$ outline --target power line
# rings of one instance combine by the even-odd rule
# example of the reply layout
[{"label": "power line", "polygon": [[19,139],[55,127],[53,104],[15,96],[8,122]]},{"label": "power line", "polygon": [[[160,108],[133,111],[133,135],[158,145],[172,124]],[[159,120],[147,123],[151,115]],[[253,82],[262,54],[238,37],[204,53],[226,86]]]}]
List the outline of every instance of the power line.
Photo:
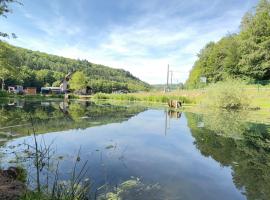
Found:
[{"label": "power line", "polygon": [[173,74],[175,72],[171,70],[170,72],[171,74],[171,88],[172,86]]},{"label": "power line", "polygon": [[167,72],[167,83],[165,91],[168,91],[169,89],[169,69],[170,67],[168,63]]}]

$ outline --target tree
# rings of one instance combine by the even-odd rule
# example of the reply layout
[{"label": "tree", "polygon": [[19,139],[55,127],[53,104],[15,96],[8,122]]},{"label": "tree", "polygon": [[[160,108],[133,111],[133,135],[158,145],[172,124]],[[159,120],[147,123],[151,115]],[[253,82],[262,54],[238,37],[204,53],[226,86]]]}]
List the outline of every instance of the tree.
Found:
[{"label": "tree", "polygon": [[[7,14],[11,12],[12,11],[9,6],[10,3],[15,3],[22,4],[22,3],[16,0],[0,0],[0,16],[7,17]],[[3,37],[9,37],[9,34],[8,33],[0,32],[0,36]],[[14,38],[18,37],[13,33],[10,35]]]},{"label": "tree", "polygon": [[79,71],[77,72],[75,72],[72,77],[69,83],[70,84],[70,88],[73,90],[79,90],[84,89],[87,85],[87,78],[83,72]]},{"label": "tree", "polygon": [[66,74],[71,71],[81,71],[87,78],[87,85],[92,87],[97,92],[111,92],[114,90],[118,90],[127,89],[131,91],[146,90],[150,88],[148,84],[138,79],[128,72],[120,69],[113,69],[106,66],[94,64],[87,61],[76,60],[57,56],[21,48],[10,45],[6,42],[0,41],[0,56],[4,54],[2,61],[6,62],[10,62],[9,68],[5,65],[0,65],[7,69],[8,74],[12,74],[12,69],[17,72],[23,72],[23,66],[27,67],[30,74],[31,74],[31,78],[25,75],[21,77],[20,73],[15,73],[14,76],[7,75],[7,83],[14,84],[21,84],[24,86],[29,86],[35,84],[38,89],[46,84],[52,85],[53,84],[59,86],[59,81],[62,81]]},{"label": "tree", "polygon": [[186,83],[188,87],[196,87],[200,84],[198,79],[202,76],[206,76],[208,81],[213,83],[224,80],[228,78],[239,78],[250,81],[270,80],[270,0],[260,0],[255,10],[245,14],[242,20],[240,33],[224,37],[216,43],[211,42],[202,50],[198,56],[198,59],[195,63],[188,79]]},{"label": "tree", "polygon": [[42,86],[46,85],[46,84],[51,86],[56,80],[54,76],[54,72],[50,70],[46,69],[42,69],[42,70],[35,71],[37,81],[41,84],[39,85]]},{"label": "tree", "polygon": [[270,78],[270,2],[267,0],[261,0],[256,8],[256,12],[251,21],[240,34],[241,40],[241,59],[239,64],[241,71],[244,75],[249,77],[255,80],[265,80]]},{"label": "tree", "polygon": [[30,87],[37,87],[39,86],[37,81],[35,72],[30,69],[30,68],[26,66],[22,66],[20,69],[20,72],[18,76],[19,76],[23,83],[23,86]]},{"label": "tree", "polygon": [[17,56],[15,52],[7,43],[3,42],[0,41],[0,77],[2,85],[1,83],[1,89],[4,90],[5,84],[5,80],[13,74],[15,73],[16,69],[19,64],[19,61]]}]

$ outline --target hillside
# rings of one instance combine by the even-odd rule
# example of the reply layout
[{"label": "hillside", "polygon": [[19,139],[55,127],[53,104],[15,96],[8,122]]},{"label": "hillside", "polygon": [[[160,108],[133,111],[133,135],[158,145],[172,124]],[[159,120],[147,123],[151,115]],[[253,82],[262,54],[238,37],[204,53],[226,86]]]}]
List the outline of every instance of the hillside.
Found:
[{"label": "hillside", "polygon": [[269,83],[270,75],[270,0],[260,0],[257,6],[251,11],[245,14],[242,20],[239,33],[228,35],[217,42],[211,42],[204,47],[200,52],[198,56],[198,59],[195,63],[186,84],[190,88],[201,87],[200,77],[206,77],[208,83],[213,83],[224,80],[228,78],[236,78],[245,80],[250,83]]},{"label": "hillside", "polygon": [[[151,85],[152,89],[158,91],[164,91],[164,89],[168,86],[165,84],[155,84]],[[175,83],[173,84],[169,84],[169,89],[172,90],[178,90],[183,88],[183,84],[181,83],[175,84]]]},{"label": "hillside", "polygon": [[93,88],[95,92],[111,92],[114,90],[119,90],[123,89],[131,91],[149,90],[150,86],[134,76],[130,72],[120,69],[115,69],[105,66],[92,63],[86,60],[78,60],[57,56],[13,46],[0,40],[0,67],[1,65],[0,77],[5,79],[6,86],[18,84],[22,85],[26,87],[33,86],[39,88],[43,86],[58,86],[63,78],[68,72],[75,71],[81,71],[87,76],[87,84]]}]

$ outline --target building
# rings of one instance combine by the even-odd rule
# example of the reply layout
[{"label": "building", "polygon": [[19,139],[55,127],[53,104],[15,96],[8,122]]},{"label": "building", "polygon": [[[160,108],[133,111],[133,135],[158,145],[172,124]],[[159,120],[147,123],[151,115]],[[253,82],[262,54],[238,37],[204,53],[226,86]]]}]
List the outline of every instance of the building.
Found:
[{"label": "building", "polygon": [[37,93],[37,88],[33,87],[27,87],[24,91],[25,94],[30,95],[36,95]]}]

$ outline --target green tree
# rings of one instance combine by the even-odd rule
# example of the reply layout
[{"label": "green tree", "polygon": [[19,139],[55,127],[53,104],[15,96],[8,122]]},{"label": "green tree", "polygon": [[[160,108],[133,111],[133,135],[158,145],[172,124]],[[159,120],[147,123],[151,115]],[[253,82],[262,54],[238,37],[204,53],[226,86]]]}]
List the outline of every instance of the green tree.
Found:
[{"label": "green tree", "polygon": [[[11,12],[12,10],[10,8],[9,4],[12,3],[17,3],[22,4],[17,0],[0,0],[0,16],[7,17],[7,14]],[[8,33],[0,32],[0,37],[9,37],[9,34]],[[13,33],[10,35],[14,38],[16,38],[16,35]]]},{"label": "green tree", "polygon": [[[53,83],[57,84],[56,81],[62,81],[66,74],[71,71],[79,71],[83,73],[87,78],[87,85],[93,88],[95,92],[104,92],[109,93],[115,90],[121,90],[123,89],[131,91],[135,91],[146,90],[150,88],[148,84],[138,79],[128,72],[120,69],[113,69],[109,67],[101,65],[97,65],[89,62],[85,60],[76,60],[57,56],[39,52],[16,47],[0,41],[0,51],[10,56],[5,56],[4,63],[8,60],[12,61],[10,65],[11,68],[7,69],[8,74],[10,74],[12,69],[27,67],[32,77],[31,79],[26,79],[26,74],[24,77],[20,77],[20,73],[17,73],[13,76],[7,75],[8,79],[8,83],[13,84],[21,84],[26,87],[35,83],[38,89],[46,84],[52,85]],[[7,48],[14,53],[7,53],[6,47]],[[9,59],[12,57],[16,57],[16,59]],[[15,72],[20,72],[21,70],[17,71]],[[16,63],[13,62],[16,60]],[[7,65],[3,65],[4,67]]]},{"label": "green tree", "polygon": [[79,90],[84,89],[87,85],[87,78],[83,72],[79,71],[77,72],[75,72],[72,77],[72,78],[69,83],[70,84],[70,88],[73,90]]},{"label": "green tree", "polygon": [[212,42],[208,44],[205,48],[201,50],[190,74],[189,78],[186,83],[187,87],[197,87],[201,85],[199,81],[201,76],[207,77],[208,82],[214,83],[220,81],[222,81],[228,78],[239,78],[247,80],[253,80],[257,81],[270,79],[270,0],[260,0],[255,10],[251,12],[246,13],[243,18],[241,24],[241,30],[239,34],[229,35],[223,38],[216,43]]},{"label": "green tree", "polygon": [[261,0],[257,6],[255,15],[251,18],[250,22],[247,23],[245,27],[240,34],[241,40],[241,59],[239,63],[240,69],[242,73],[246,76],[251,78],[255,80],[265,80],[270,78],[270,2],[267,0]]},{"label": "green tree", "polygon": [[29,67],[25,66],[24,66],[20,68],[19,78],[21,79],[23,86],[30,87],[38,87],[39,85],[37,81],[35,72],[30,69]]},{"label": "green tree", "polygon": [[53,71],[45,69],[43,69],[41,70],[35,71],[36,75],[36,78],[37,80],[40,84],[42,86],[46,85],[46,84],[51,86],[56,80],[54,76],[54,75]]},{"label": "green tree", "polygon": [[19,64],[19,60],[16,54],[16,53],[7,43],[3,42],[0,41],[0,72],[1,86],[2,84],[1,89],[4,90],[5,82],[6,79],[12,76],[15,72]]}]

